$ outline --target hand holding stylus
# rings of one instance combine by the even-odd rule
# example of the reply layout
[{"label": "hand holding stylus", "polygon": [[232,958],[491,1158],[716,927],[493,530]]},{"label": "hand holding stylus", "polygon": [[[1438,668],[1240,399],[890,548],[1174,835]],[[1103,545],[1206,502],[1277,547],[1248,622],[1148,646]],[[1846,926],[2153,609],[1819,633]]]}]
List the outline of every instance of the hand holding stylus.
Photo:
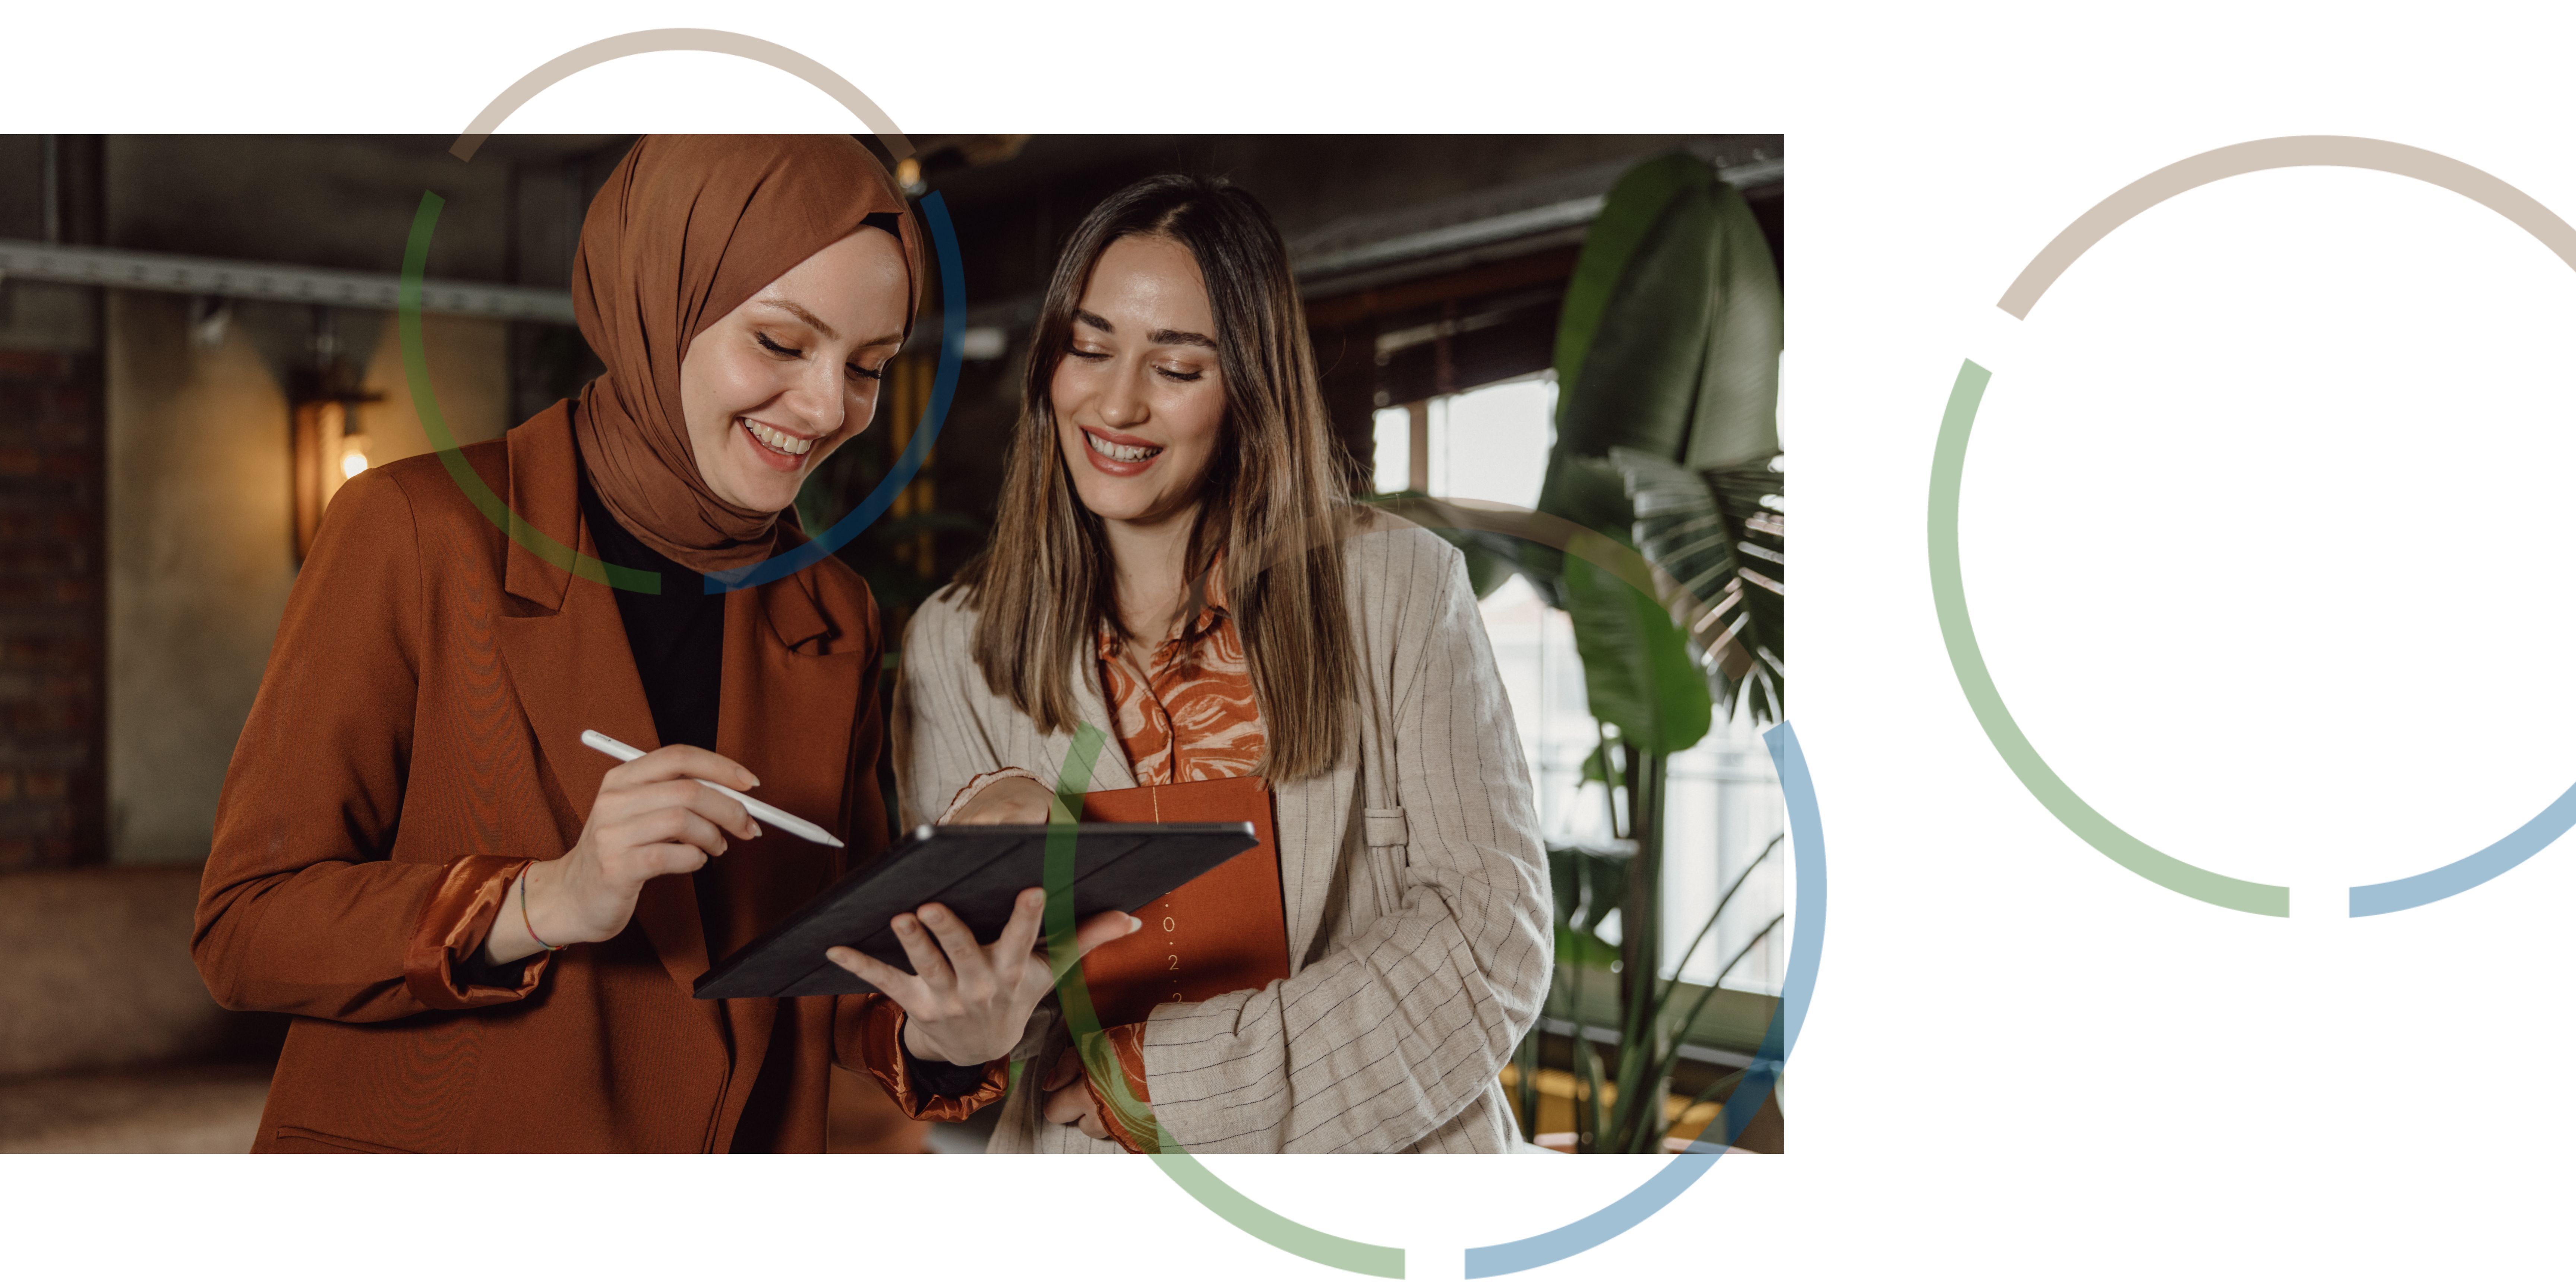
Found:
[{"label": "hand holding stylus", "polygon": [[729,848],[730,838],[750,839],[762,833],[746,806],[717,785],[755,788],[759,781],[746,768],[709,750],[670,745],[608,770],[577,842],[562,858],[529,865],[486,939],[484,952],[493,963],[512,961],[545,948],[612,939],[627,926],[643,885],[656,877],[694,871]]},{"label": "hand holding stylus", "polygon": [[[844,843],[820,827],[787,812],[753,798],[736,789],[698,778],[700,783],[740,803],[755,819],[781,828],[789,833],[812,842],[842,849]],[[585,730],[580,737],[584,745],[623,762],[633,762],[648,754],[594,730]]]}]

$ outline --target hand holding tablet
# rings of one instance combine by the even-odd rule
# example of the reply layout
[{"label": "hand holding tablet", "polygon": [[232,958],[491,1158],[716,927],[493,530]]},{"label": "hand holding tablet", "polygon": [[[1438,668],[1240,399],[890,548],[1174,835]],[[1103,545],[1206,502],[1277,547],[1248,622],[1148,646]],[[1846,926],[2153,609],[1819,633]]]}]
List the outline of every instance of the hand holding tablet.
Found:
[{"label": "hand holding tablet", "polygon": [[1044,885],[1049,838],[1070,831],[1072,868],[1068,891],[1076,922],[1076,945],[1084,951],[1119,937],[1107,929],[1126,925],[1128,915],[1258,843],[1250,823],[1089,823],[1077,825],[947,825],[918,827],[883,858],[823,891],[787,919],[698,978],[693,993],[697,998],[803,996],[887,991],[877,972],[852,969],[840,963],[842,948],[881,964],[907,958],[935,973],[947,968],[943,961],[924,962],[916,947],[937,950],[948,944],[994,945],[1026,929],[1030,953],[1038,952]]},{"label": "hand holding tablet", "polygon": [[[964,921],[938,902],[892,918],[892,927],[913,967],[911,974],[844,945],[828,949],[826,959],[895,1000],[904,1010],[903,1045],[916,1058],[975,1066],[1006,1055],[1018,1042],[1037,1003],[1054,991],[1055,975],[1048,953],[1037,945],[1046,901],[1042,888],[1021,890],[1008,922],[994,941],[980,945]],[[1139,929],[1143,923],[1128,913],[1112,910],[1089,918],[1076,929],[1076,947],[1079,954]]]}]

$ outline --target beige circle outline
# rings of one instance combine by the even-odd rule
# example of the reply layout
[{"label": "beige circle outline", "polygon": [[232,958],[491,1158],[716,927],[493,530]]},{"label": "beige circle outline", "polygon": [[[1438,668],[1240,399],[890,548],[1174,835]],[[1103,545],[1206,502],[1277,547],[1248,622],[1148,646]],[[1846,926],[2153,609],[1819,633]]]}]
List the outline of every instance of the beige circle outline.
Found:
[{"label": "beige circle outline", "polygon": [[913,156],[914,149],[885,113],[857,87],[815,59],[781,45],[738,33],[711,29],[673,28],[630,32],[580,46],[536,68],[502,91],[475,117],[450,150],[459,160],[468,161],[504,120],[539,93],[575,73],[606,62],[638,54],[679,51],[720,53],[745,58],[788,72],[832,97],[866,125],[899,161]]},{"label": "beige circle outline", "polygon": [[2097,242],[2133,218],[2165,200],[2218,180],[2270,169],[2322,166],[2375,170],[2413,178],[2464,196],[2522,227],[2569,266],[2576,269],[2576,230],[2537,200],[2495,176],[2440,153],[2388,141],[2350,136],[2286,136],[2231,145],[2198,154],[2150,173],[2110,195],[2072,222],[2037,254],[1997,302],[2000,309],[2021,320],[2059,276]]}]

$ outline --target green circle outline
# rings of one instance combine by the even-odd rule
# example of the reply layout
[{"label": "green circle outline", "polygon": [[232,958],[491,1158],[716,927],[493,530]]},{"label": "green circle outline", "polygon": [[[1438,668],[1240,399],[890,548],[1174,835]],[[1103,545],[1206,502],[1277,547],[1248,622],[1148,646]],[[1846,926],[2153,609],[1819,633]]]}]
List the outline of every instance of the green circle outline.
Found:
[{"label": "green circle outline", "polygon": [[2287,887],[2246,881],[2192,865],[2144,843],[2095,810],[2047,764],[2010,713],[1983,658],[1966,605],[1959,552],[1959,509],[1966,451],[1973,423],[1992,373],[1972,361],[1963,361],[1942,420],[1931,473],[1927,537],[1934,604],[1950,663],[1974,715],[1993,746],[2032,796],[2079,838],[2135,874],[2176,893],[2223,908],[2275,917],[2289,916],[2290,892]]}]

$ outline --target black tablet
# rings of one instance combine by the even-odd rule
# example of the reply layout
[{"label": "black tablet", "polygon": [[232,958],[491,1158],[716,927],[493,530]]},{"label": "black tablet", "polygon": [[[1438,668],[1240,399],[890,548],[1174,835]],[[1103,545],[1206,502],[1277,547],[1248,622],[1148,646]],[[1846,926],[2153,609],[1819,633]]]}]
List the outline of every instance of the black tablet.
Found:
[{"label": "black tablet", "polygon": [[[998,937],[1021,890],[1042,885],[1046,840],[1054,825],[922,825],[877,862],[833,885],[779,925],[697,979],[696,999],[873,993],[874,987],[825,959],[826,949],[846,945],[907,970],[910,962],[890,926],[894,915],[937,901],[962,918],[982,943]],[[1089,823],[1076,825],[1073,894],[1077,922],[1111,908],[1132,913],[1258,843],[1251,823]]]}]

